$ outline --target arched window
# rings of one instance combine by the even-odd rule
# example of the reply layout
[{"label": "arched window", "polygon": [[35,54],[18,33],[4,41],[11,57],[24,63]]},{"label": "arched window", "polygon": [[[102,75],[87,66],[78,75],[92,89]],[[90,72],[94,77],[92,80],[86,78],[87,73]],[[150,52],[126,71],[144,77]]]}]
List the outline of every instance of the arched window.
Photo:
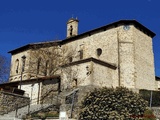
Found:
[{"label": "arched window", "polygon": [[19,71],[19,59],[16,59],[15,64],[16,70],[17,75]]},{"label": "arched window", "polygon": [[40,71],[41,61],[42,59],[40,57],[37,62],[37,73],[38,75]]},{"label": "arched window", "polygon": [[70,36],[72,36],[73,32],[72,34],[73,30],[73,28],[71,24],[69,31],[70,29]]},{"label": "arched window", "polygon": [[78,51],[79,53],[80,60],[81,59],[83,59],[83,50]]},{"label": "arched window", "polygon": [[22,72],[24,72],[25,67],[25,63],[26,57],[24,54],[21,58],[22,58]]}]

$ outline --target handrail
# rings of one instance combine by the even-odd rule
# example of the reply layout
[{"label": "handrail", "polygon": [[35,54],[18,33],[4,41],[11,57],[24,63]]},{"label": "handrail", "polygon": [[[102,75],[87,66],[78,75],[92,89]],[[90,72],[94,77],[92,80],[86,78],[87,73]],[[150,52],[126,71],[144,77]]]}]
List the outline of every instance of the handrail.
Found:
[{"label": "handrail", "polygon": [[[35,103],[37,103],[37,101],[33,102],[31,101],[36,100],[39,98],[35,98],[30,100],[30,104],[28,106],[28,114],[31,114],[40,110],[46,109],[50,107],[50,106],[57,105],[57,103],[58,103],[60,98],[62,97],[58,95],[56,95],[51,99],[56,100],[56,104],[53,104],[53,101],[50,105],[49,103],[48,106],[44,108],[44,106],[42,106],[47,104],[41,104],[41,105],[40,109],[36,111],[32,111],[30,110],[30,106],[34,104]],[[44,98],[43,100],[41,99],[38,101],[41,103],[43,103]]]},{"label": "handrail", "polygon": [[[33,109],[33,112],[30,108],[30,106],[35,104],[36,106],[38,98],[39,97],[32,99],[30,99],[28,103],[27,105],[26,103],[26,108],[28,105],[28,114],[36,112],[47,108],[53,105],[61,105],[59,104],[58,104],[62,98],[66,96],[66,95],[62,94],[54,94],[53,98],[52,96],[51,99],[52,100],[51,103],[43,104],[43,102],[45,98],[46,96],[47,98],[47,95],[53,91],[55,91],[51,89],[45,93],[40,97],[39,102],[41,106],[39,107],[38,108],[35,112]],[[73,90],[67,94],[68,95],[72,94],[78,91],[80,89],[78,88]],[[18,109],[22,108],[21,107],[15,106],[16,114],[17,117],[17,113]],[[74,101],[72,98],[73,102],[72,100],[73,103],[72,104],[74,103]],[[73,110],[73,105],[72,107]],[[44,106],[45,104],[45,108]],[[24,105],[23,107],[25,107]]]}]

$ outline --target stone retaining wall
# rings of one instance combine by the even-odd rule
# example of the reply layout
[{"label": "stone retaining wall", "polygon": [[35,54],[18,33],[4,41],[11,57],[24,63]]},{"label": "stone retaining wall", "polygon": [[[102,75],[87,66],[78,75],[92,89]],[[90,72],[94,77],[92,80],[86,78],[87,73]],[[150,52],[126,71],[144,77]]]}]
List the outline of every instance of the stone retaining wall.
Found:
[{"label": "stone retaining wall", "polygon": [[30,100],[28,97],[26,97],[19,95],[15,94],[2,91],[0,91],[0,115],[2,115],[12,111],[16,110],[16,108],[20,108],[29,104]]}]

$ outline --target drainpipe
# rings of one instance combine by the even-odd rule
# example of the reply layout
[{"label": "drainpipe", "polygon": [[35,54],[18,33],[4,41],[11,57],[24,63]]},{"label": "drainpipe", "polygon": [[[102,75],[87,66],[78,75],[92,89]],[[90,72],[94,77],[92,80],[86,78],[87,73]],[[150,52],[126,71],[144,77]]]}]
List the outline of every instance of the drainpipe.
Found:
[{"label": "drainpipe", "polygon": [[24,55],[20,58],[22,58],[22,62],[21,75],[20,84],[20,88],[21,90],[22,82],[22,76],[24,71],[25,63],[26,56]]},{"label": "drainpipe", "polygon": [[152,106],[152,91],[151,89],[150,100],[150,109]]},{"label": "drainpipe", "polygon": [[40,104],[40,95],[41,85],[39,81],[38,84],[38,93],[37,104]]},{"label": "drainpipe", "polygon": [[16,110],[15,117],[18,118],[18,104],[16,102]]},{"label": "drainpipe", "polygon": [[74,105],[74,101],[76,92],[75,90],[74,93],[72,95],[72,99],[71,110],[70,117],[72,118],[73,109]]}]

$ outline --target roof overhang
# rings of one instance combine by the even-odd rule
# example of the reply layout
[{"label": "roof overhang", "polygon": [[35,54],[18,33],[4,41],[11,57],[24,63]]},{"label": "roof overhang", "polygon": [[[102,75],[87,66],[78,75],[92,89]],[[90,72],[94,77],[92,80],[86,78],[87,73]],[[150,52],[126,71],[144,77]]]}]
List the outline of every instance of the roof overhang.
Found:
[{"label": "roof overhang", "polygon": [[29,49],[34,48],[40,48],[45,47],[52,46],[56,45],[55,46],[60,44],[61,41],[60,40],[58,41],[59,40],[55,41],[43,42],[28,44],[23,46],[10,51],[7,53],[15,54]]},{"label": "roof overhang", "polygon": [[61,67],[67,67],[76,65],[88,62],[92,62],[91,61],[98,64],[112,69],[116,69],[118,67],[114,64],[112,64],[98,59],[91,57],[92,58],[88,58],[76,61],[62,65]]},{"label": "roof overhang", "polygon": [[86,32],[78,35],[76,36],[72,36],[74,37],[67,38],[61,41],[61,44],[64,44],[78,39],[85,36],[89,36],[99,31],[104,31],[108,29],[115,28],[122,25],[134,25],[135,27],[143,32],[149,36],[153,38],[156,34],[150,30],[146,27],[141,24],[135,20],[119,20],[121,21],[114,22],[100,27]]},{"label": "roof overhang", "polygon": [[34,82],[38,82],[36,83],[41,82],[47,80],[60,79],[60,75],[56,75],[52,76],[40,77],[32,79],[31,79],[20,81],[16,81],[4,83],[0,84],[0,87],[7,86],[17,86],[21,84],[22,83]]},{"label": "roof overhang", "polygon": [[15,54],[22,51],[29,49],[33,46],[35,45],[40,46],[44,45],[45,44],[56,44],[54,43],[61,45],[62,45],[69,42],[74,41],[80,38],[87,36],[89,36],[95,33],[100,31],[104,31],[108,29],[115,28],[122,25],[134,25],[135,27],[143,32],[149,36],[153,38],[155,35],[155,33],[150,30],[146,27],[141,24],[135,20],[119,20],[121,21],[114,22],[100,27],[89,31],[83,33],[76,36],[70,37],[63,40],[52,41],[48,42],[44,42],[29,44],[18,48],[10,51],[7,53]]}]

